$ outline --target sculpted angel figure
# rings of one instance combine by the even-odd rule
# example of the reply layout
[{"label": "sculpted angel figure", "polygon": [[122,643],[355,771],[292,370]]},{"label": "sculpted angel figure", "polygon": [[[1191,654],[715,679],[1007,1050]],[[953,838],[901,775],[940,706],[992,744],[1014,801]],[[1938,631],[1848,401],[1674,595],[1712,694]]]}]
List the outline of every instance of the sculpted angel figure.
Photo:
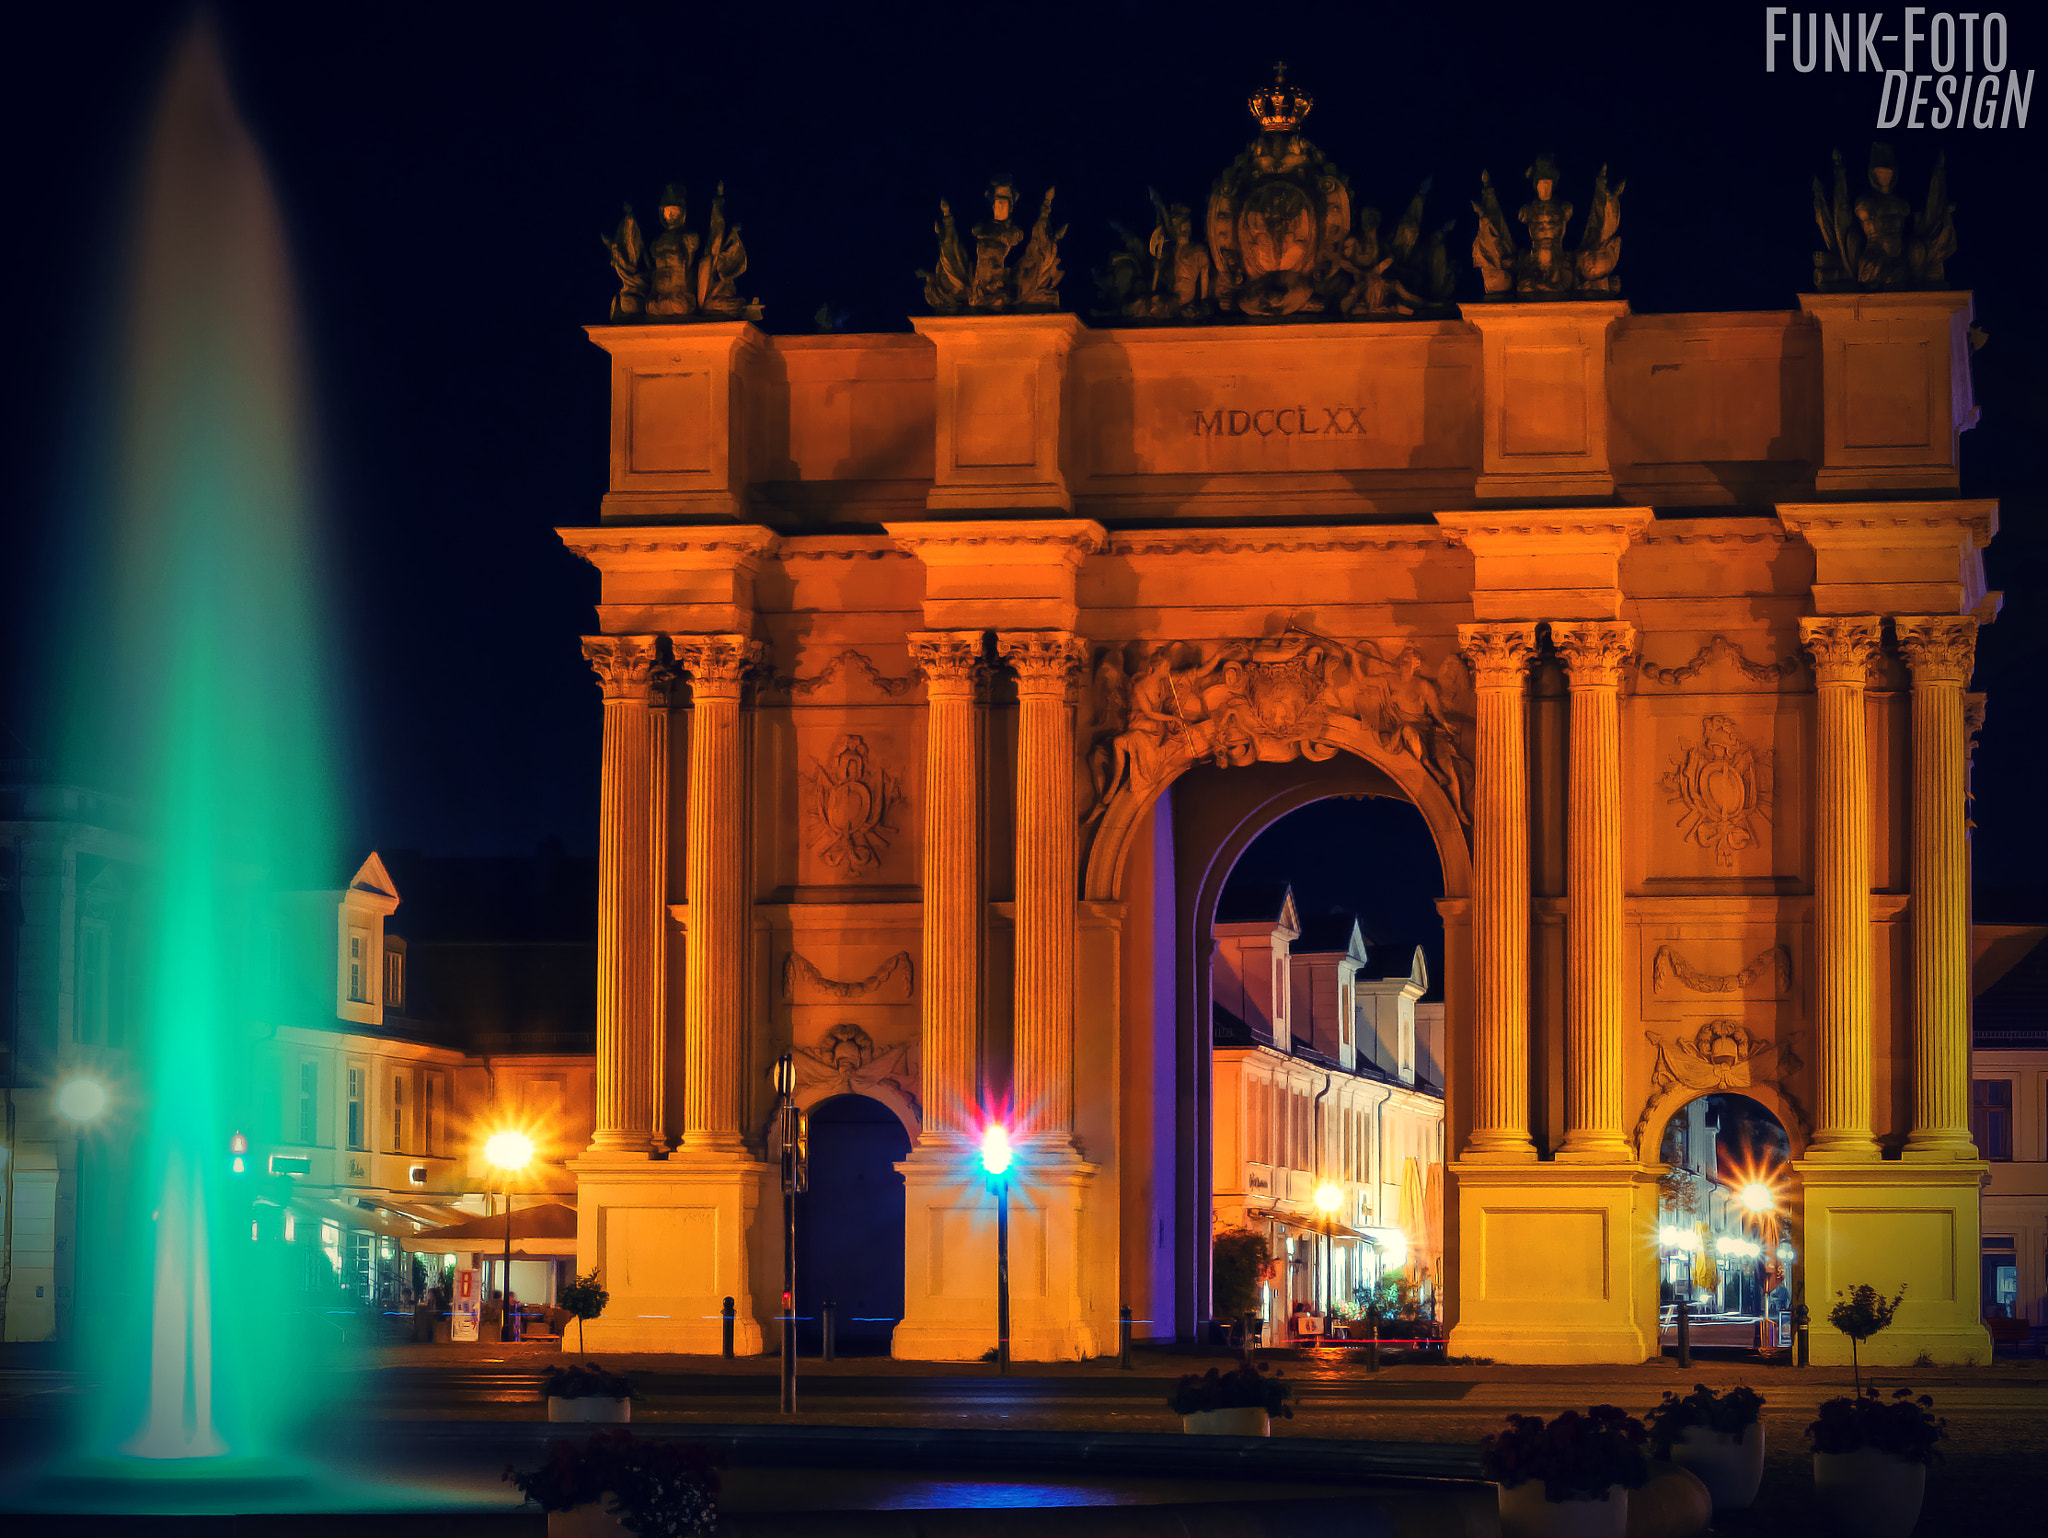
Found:
[{"label": "sculpted angel figure", "polygon": [[1487,171],[1482,170],[1480,197],[1471,204],[1479,219],[1472,252],[1473,265],[1481,272],[1484,290],[1488,296],[1513,292],[1517,251],[1515,240]]},{"label": "sculpted angel figure", "polygon": [[1123,663],[1123,646],[1106,647],[1095,673],[1092,739],[1087,758],[1094,803],[1090,819],[1100,816],[1114,790],[1122,781],[1129,764],[1128,749],[1121,740],[1131,709],[1131,683]]},{"label": "sculpted angel figure", "polygon": [[698,307],[693,279],[700,237],[686,229],[687,205],[685,188],[672,182],[664,191],[660,212],[664,228],[650,245],[653,296],[644,307],[648,316],[681,317],[693,314]]},{"label": "sculpted angel figure", "polygon": [[1457,728],[1447,713],[1444,692],[1436,680],[1423,672],[1423,654],[1411,645],[1396,658],[1389,690],[1386,725],[1382,729],[1382,742],[1391,750],[1405,751],[1418,760],[1444,788],[1460,820],[1468,819],[1464,789],[1472,769],[1459,743]]},{"label": "sculpted angel figure", "polygon": [[1057,243],[1067,233],[1064,225],[1056,232],[1050,230],[1049,222],[1055,189],[1047,188],[1018,268],[1016,304],[1019,309],[1056,309],[1059,302],[1058,291],[1063,275],[1058,259]]},{"label": "sculpted angel figure", "polygon": [[940,241],[939,259],[934,271],[919,270],[918,274],[924,281],[924,296],[927,303],[937,314],[957,313],[964,306],[969,285],[967,260],[949,203],[940,199],[941,216],[933,228]]},{"label": "sculpted angel figure", "polygon": [[1522,259],[1518,292],[1548,294],[1569,290],[1572,282],[1572,269],[1564,254],[1565,231],[1574,209],[1570,203],[1554,196],[1559,173],[1548,152],[1540,154],[1527,174],[1536,195],[1518,211],[1518,219],[1524,224],[1531,244]]},{"label": "sculpted angel figure", "polygon": [[1197,319],[1211,314],[1212,265],[1206,245],[1193,238],[1191,211],[1184,205],[1167,206],[1156,191],[1151,192],[1157,223],[1148,249],[1155,265],[1151,313],[1160,318]]},{"label": "sculpted angel figure", "polygon": [[1592,203],[1583,229],[1575,261],[1578,289],[1585,293],[1618,293],[1620,284],[1615,274],[1621,243],[1617,232],[1620,220],[1620,198],[1626,187],[1626,182],[1619,183],[1610,192],[1607,181],[1608,167],[1603,163],[1596,177]]},{"label": "sculpted angel figure", "polygon": [[632,207],[628,202],[614,234],[600,237],[609,254],[612,266],[620,284],[619,292],[613,297],[609,317],[612,322],[639,319],[644,312],[649,287],[644,239]]}]

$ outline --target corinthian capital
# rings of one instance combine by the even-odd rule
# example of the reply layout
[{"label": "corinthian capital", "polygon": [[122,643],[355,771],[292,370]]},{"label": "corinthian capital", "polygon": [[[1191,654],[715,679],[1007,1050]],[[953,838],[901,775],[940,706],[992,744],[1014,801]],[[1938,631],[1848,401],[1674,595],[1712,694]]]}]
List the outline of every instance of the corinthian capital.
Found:
[{"label": "corinthian capital", "polygon": [[1967,684],[1974,667],[1974,651],[1979,623],[1970,616],[1894,617],[1894,627],[1901,651],[1912,670],[1916,683],[1938,683]]},{"label": "corinthian capital", "polygon": [[1861,686],[1866,682],[1869,670],[1878,658],[1881,620],[1874,616],[1830,616],[1801,619],[1800,626],[1802,643],[1813,658],[1817,681],[1821,683],[1851,683]]},{"label": "corinthian capital", "polygon": [[983,655],[983,633],[979,631],[928,631],[911,633],[907,638],[911,660],[925,679],[928,696],[971,696],[981,683],[985,670]]},{"label": "corinthian capital", "polygon": [[1559,655],[1564,659],[1571,688],[1617,688],[1637,649],[1637,634],[1634,625],[1618,622],[1577,622],[1551,625],[1551,639]]},{"label": "corinthian capital", "polygon": [[1533,622],[1516,623],[1465,624],[1459,625],[1459,647],[1473,670],[1475,686],[1479,688],[1521,688],[1525,684],[1527,668],[1536,651],[1536,627]]},{"label": "corinthian capital", "polygon": [[1016,670],[1020,697],[1048,696],[1064,697],[1085,666],[1086,648],[1083,640],[1065,631],[1000,632],[997,637],[997,653]]},{"label": "corinthian capital", "polygon": [[673,672],[660,653],[659,636],[601,635],[582,638],[583,653],[597,674],[605,700],[649,701],[664,699]]},{"label": "corinthian capital", "polygon": [[678,668],[688,673],[695,699],[738,699],[746,673],[761,665],[765,655],[765,645],[740,634],[672,635],[670,641]]}]

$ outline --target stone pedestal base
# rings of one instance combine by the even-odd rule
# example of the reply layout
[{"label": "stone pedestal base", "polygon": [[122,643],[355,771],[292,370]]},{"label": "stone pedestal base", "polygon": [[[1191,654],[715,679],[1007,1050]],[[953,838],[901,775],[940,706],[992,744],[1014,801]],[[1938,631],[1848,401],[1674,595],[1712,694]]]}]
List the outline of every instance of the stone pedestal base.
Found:
[{"label": "stone pedestal base", "polygon": [[1457,1182],[1460,1265],[1459,1316],[1449,1338],[1449,1351],[1519,1363],[1638,1363],[1658,1353],[1654,1176],[1640,1164],[1531,1163],[1518,1166],[1459,1162],[1452,1167]]},{"label": "stone pedestal base", "polygon": [[1857,1348],[1863,1365],[1910,1366],[1923,1352],[1940,1365],[1990,1362],[1992,1346],[1980,1316],[1978,1273],[1981,1242],[1979,1210],[1980,1183],[1989,1166],[1980,1161],[1912,1162],[1890,1160],[1853,1163],[1805,1160],[1794,1163],[1803,1185],[1803,1235],[1793,1241],[1805,1270],[1803,1296],[1810,1315],[1810,1359],[1815,1365],[1840,1366],[1851,1363],[1850,1340],[1826,1322],[1836,1294],[1867,1282],[1889,1298],[1904,1284],[1906,1293],[1891,1326]]},{"label": "stone pedestal base", "polygon": [[578,1178],[578,1272],[597,1270],[611,1297],[604,1314],[583,1327],[589,1351],[651,1351],[716,1354],[722,1350],[724,1297],[735,1299],[735,1353],[754,1356],[764,1350],[764,1328],[780,1309],[774,1274],[779,1257],[774,1206],[780,1199],[774,1170],[743,1153],[676,1152],[668,1161],[626,1160],[587,1154],[571,1164]]},{"label": "stone pedestal base", "polygon": [[[905,1315],[892,1336],[891,1354],[900,1360],[977,1361],[996,1344],[997,1210],[974,1150],[964,1145],[956,1149],[920,1148],[896,1168],[904,1175],[906,1210]],[[1098,1343],[1082,1297],[1080,1233],[1095,1166],[1073,1161],[1036,1163],[1022,1149],[1010,1186],[1011,1357],[1018,1361],[1080,1360],[1098,1354]]]}]

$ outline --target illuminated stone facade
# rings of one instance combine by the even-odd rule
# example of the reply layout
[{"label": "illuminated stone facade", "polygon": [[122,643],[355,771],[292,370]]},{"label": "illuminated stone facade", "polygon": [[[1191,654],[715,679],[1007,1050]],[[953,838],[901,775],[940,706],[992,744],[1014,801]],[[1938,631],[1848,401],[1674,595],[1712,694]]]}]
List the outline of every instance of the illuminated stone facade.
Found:
[{"label": "illuminated stone facade", "polygon": [[804,1094],[873,1093],[911,1130],[901,1356],[974,1359],[993,1343],[992,1219],[967,1153],[984,1105],[1012,1105],[1025,1134],[1013,1229],[1016,1354],[1064,1359],[1109,1348],[1122,1304],[1159,1334],[1191,1335],[1208,1314],[1209,923],[1229,864],[1274,817],[1328,794],[1379,794],[1413,801],[1435,836],[1444,877],[1447,1141],[1444,1290],[1454,1349],[1508,1360],[1633,1361],[1656,1352],[1656,1149],[1677,1093],[1651,1036],[1708,1040],[1708,1077],[1760,1099],[1788,1127],[1809,1301],[1854,1282],[1911,1283],[1899,1322],[1872,1346],[1886,1360],[1979,1358],[1977,1157],[1968,1137],[1963,713],[1995,505],[1957,498],[1956,436],[1973,423],[1965,293],[1803,298],[1798,312],[1638,316],[1617,300],[1470,305],[1466,320],[1092,329],[1065,315],[918,320],[915,335],[767,337],[745,322],[596,328],[614,370],[610,482],[599,525],[561,531],[604,581],[589,653],[605,688],[598,1125],[578,1168],[581,1259],[614,1293],[592,1347],[717,1349],[721,1299],[736,1299],[741,1350],[758,1350],[780,1295],[769,1067],[784,1049],[835,1062]]}]

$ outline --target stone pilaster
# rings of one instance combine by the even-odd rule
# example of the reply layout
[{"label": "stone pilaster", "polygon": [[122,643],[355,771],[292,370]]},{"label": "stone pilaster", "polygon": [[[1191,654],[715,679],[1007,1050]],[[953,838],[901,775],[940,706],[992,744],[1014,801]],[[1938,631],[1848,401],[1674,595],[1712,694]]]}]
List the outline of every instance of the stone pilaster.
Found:
[{"label": "stone pilaster", "polygon": [[920,1146],[954,1150],[976,1133],[980,1100],[984,894],[982,860],[982,732],[980,698],[984,677],[982,632],[915,632],[909,639],[912,659],[925,678],[927,704],[922,861],[922,1087],[924,1118]]},{"label": "stone pilaster", "polygon": [[1622,815],[1619,696],[1622,677],[1636,650],[1635,627],[1622,623],[1552,625],[1552,639],[1567,668],[1570,691],[1567,859],[1568,930],[1567,947],[1566,1133],[1559,1160],[1621,1163],[1634,1157],[1625,1135],[1623,1100],[1623,922]]},{"label": "stone pilaster", "polygon": [[746,1035],[746,948],[751,911],[744,881],[747,828],[741,701],[746,674],[760,662],[763,646],[739,634],[671,637],[678,668],[687,672],[692,689],[685,881],[689,915],[686,947],[683,1147],[737,1151],[744,1147],[745,1075],[749,1057]]},{"label": "stone pilaster", "polygon": [[1966,688],[1973,668],[1977,620],[1953,615],[1894,619],[1899,646],[1912,670],[1912,939],[1914,1078],[1913,1122],[1904,1153],[1905,1158],[1976,1159],[1969,1126],[1971,960],[1966,819],[1967,761]]},{"label": "stone pilaster", "polygon": [[1814,662],[1817,684],[1816,769],[1814,792],[1814,856],[1818,1110],[1808,1160],[1867,1160],[1879,1156],[1872,1130],[1870,1057],[1873,1049],[1873,995],[1870,884],[1871,836],[1865,693],[1868,670],[1878,656],[1880,619],[1867,616],[1803,618],[1800,635]]},{"label": "stone pilaster", "polygon": [[1473,935],[1477,1036],[1473,1073],[1474,1099],[1471,1131],[1462,1156],[1466,1162],[1517,1162],[1537,1157],[1528,1126],[1528,995],[1529,875],[1526,740],[1527,668],[1536,648],[1534,623],[1460,625],[1460,646],[1473,670],[1477,703],[1474,809]]},{"label": "stone pilaster", "polygon": [[1017,762],[1013,1097],[1024,1136],[1042,1145],[1046,1154],[1072,1154],[1073,1100],[1074,942],[1078,852],[1074,789],[1074,721],[1069,696],[1085,662],[1085,646],[1077,637],[1062,631],[1003,632],[998,638],[998,653],[1015,668],[1019,698]]},{"label": "stone pilaster", "polygon": [[655,636],[597,636],[583,638],[583,651],[598,676],[603,692],[595,1119],[590,1154],[645,1157],[658,1147],[659,1060],[662,1034],[663,870],[667,823],[667,668]]}]

